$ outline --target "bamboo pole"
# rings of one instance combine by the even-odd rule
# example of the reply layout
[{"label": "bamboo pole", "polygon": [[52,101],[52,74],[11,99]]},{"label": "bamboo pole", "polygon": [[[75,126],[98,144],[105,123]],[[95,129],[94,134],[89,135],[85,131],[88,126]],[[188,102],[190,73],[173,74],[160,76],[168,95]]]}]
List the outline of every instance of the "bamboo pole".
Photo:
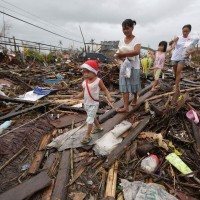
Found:
[{"label": "bamboo pole", "polygon": [[24,147],[20,150],[12,157],[7,161],[6,160],[5,164],[0,167],[0,171],[3,169],[11,162],[19,155],[27,148],[25,147]]},{"label": "bamboo pole", "polygon": [[[169,92],[167,93],[166,93],[159,95],[154,96],[148,99],[145,100],[148,101],[149,101],[157,99],[163,97],[176,93],[174,92]],[[191,88],[180,90],[181,93],[195,91],[196,90],[200,90],[200,87],[193,87],[195,88]]]}]

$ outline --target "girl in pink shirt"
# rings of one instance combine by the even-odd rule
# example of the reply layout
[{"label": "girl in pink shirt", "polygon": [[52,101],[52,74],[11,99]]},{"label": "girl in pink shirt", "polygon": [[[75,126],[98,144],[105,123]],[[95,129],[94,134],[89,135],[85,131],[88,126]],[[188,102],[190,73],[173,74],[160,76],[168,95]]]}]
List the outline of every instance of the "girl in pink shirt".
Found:
[{"label": "girl in pink shirt", "polygon": [[167,42],[165,41],[161,41],[158,46],[158,50],[155,55],[152,55],[153,59],[155,59],[154,64],[154,82],[153,86],[151,90],[153,93],[157,88],[161,87],[159,85],[159,77],[163,68],[165,63],[165,59],[167,47]]}]

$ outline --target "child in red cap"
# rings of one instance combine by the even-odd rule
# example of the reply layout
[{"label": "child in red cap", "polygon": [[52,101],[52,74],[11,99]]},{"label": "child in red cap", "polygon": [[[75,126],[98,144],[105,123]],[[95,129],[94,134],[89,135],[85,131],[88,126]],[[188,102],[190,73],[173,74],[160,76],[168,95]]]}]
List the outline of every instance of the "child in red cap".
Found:
[{"label": "child in red cap", "polygon": [[[99,105],[99,94],[100,90],[103,90],[107,96],[110,102],[114,102],[114,100],[112,99],[108,90],[105,86],[102,80],[97,76],[98,70],[98,61],[96,60],[87,60],[81,67],[83,70],[83,75],[85,80],[84,80],[82,84],[83,90],[79,95],[75,96],[75,98],[80,98],[84,97],[84,107],[87,113],[87,119],[86,121],[88,125],[88,129],[86,134],[80,143],[84,144],[88,144],[91,140],[92,139],[90,135],[98,132],[103,131],[103,129],[100,125],[96,117],[96,115]],[[94,129],[93,124],[95,124],[95,128]]]}]

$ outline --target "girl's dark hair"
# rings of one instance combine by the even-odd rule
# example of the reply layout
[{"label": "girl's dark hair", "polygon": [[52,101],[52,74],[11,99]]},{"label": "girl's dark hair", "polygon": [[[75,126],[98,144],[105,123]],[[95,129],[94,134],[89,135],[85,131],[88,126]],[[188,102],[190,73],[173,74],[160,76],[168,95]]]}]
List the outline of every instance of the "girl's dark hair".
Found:
[{"label": "girl's dark hair", "polygon": [[122,22],[122,27],[126,27],[127,26],[132,28],[136,25],[136,21],[131,19],[127,19]]},{"label": "girl's dark hair", "polygon": [[161,41],[159,44],[159,46],[164,46],[163,52],[166,52],[167,48],[167,42],[165,41]]},{"label": "girl's dark hair", "polygon": [[186,24],[188,25],[184,25],[182,28],[182,29],[187,28],[191,31],[192,27],[190,24]]}]

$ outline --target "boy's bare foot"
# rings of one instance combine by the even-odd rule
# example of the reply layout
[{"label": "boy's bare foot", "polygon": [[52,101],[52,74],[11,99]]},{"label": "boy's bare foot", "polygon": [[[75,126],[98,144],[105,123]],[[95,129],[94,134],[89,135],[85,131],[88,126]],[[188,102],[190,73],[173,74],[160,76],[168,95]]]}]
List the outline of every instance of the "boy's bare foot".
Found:
[{"label": "boy's bare foot", "polygon": [[153,86],[151,90],[149,91],[154,92],[156,91],[156,90]]},{"label": "boy's bare foot", "polygon": [[156,89],[160,88],[160,85],[156,85],[158,86],[155,86],[155,90]]},{"label": "boy's bare foot", "polygon": [[127,108],[116,108],[116,112],[121,113],[125,113],[129,112],[129,109]]}]

